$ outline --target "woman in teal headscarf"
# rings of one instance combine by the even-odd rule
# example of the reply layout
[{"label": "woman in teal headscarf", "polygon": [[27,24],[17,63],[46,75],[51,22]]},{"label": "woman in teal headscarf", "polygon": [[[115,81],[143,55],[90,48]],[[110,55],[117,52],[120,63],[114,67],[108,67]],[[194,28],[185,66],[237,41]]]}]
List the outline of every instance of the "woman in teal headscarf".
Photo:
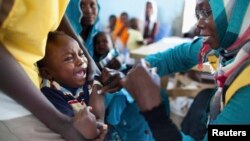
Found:
[{"label": "woman in teal headscarf", "polygon": [[[250,31],[249,27],[250,23],[250,11],[249,0],[197,0],[196,10],[196,15],[198,20],[197,27],[201,36],[190,43],[186,43],[160,53],[148,56],[146,59],[149,63],[151,67],[157,67],[158,73],[161,77],[162,76],[180,71],[185,71],[196,65],[208,60],[214,54],[219,56],[219,64],[217,70],[215,67],[215,77],[217,84],[217,91],[211,99],[210,104],[208,107],[208,116],[207,120],[209,124],[250,124],[250,94],[250,81],[249,77],[250,67],[249,63],[250,57],[249,37]],[[163,141],[194,140],[193,138],[178,131],[175,126],[166,114],[163,114],[164,108],[159,95],[159,87],[152,78],[145,68],[139,66],[131,72],[123,82],[124,86],[132,93],[146,120],[147,120],[155,138],[158,141],[165,140]],[[203,140],[207,140],[207,135],[206,135]],[[236,56],[240,49],[241,49],[240,53]],[[144,77],[139,77],[139,75],[144,75]],[[145,82],[142,84],[139,82]],[[154,95],[151,93],[157,93]]]},{"label": "woman in teal headscarf", "polygon": [[100,7],[97,0],[81,0],[80,3],[80,7],[82,15],[80,19],[80,22],[82,29],[80,33],[81,36],[84,41],[85,46],[92,57],[95,60],[94,48],[93,43],[93,39],[96,34],[100,31],[99,23],[99,15]]},{"label": "woman in teal headscarf", "polygon": [[88,52],[93,59],[95,59],[93,43],[93,37],[101,30],[99,22],[99,15],[100,7],[97,0],[71,0],[67,8],[66,13],[69,20],[75,32],[79,35],[80,35],[83,40],[83,43],[87,49]]}]

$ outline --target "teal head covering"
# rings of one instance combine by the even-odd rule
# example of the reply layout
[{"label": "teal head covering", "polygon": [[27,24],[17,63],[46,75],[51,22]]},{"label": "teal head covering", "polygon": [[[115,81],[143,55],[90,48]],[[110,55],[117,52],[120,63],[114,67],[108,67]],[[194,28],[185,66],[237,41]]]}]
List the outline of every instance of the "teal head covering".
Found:
[{"label": "teal head covering", "polygon": [[[98,2],[98,0],[96,0],[97,4],[97,8],[98,12],[97,15],[96,20],[92,26],[90,31],[86,40],[84,40],[84,44],[88,51],[88,52],[93,59],[95,59],[96,58],[94,52],[94,48],[93,39],[95,35],[99,32],[101,28],[100,29],[99,18],[100,6]],[[82,28],[81,31],[85,28],[87,28],[82,26],[80,27]],[[80,21],[82,17],[81,15],[80,19]],[[81,13],[82,15],[85,13]]]},{"label": "teal head covering", "polygon": [[[67,6],[66,14],[74,30],[77,34],[77,35],[81,35],[80,34],[85,27],[82,27],[81,23],[80,22],[81,19],[83,14],[80,8],[80,1],[82,0],[70,0],[68,7]],[[99,18],[100,6],[98,2],[98,0],[96,0],[97,4],[98,13],[97,16],[96,20],[91,29],[90,33],[89,33],[87,38],[84,42],[85,47],[87,48],[88,52],[93,59],[94,57],[93,39],[93,38],[100,30],[101,28],[99,26]]]},{"label": "teal head covering", "polygon": [[249,0],[209,0],[216,27],[219,40],[220,44],[220,48],[226,49],[235,42],[238,38],[246,29],[249,25],[250,21],[249,16]]},{"label": "teal head covering", "polygon": [[79,21],[79,20],[81,16],[80,4],[80,0],[70,0],[70,1],[67,7],[66,11],[65,15],[66,14],[72,27],[77,34],[78,35],[79,35],[82,29],[81,25]]}]

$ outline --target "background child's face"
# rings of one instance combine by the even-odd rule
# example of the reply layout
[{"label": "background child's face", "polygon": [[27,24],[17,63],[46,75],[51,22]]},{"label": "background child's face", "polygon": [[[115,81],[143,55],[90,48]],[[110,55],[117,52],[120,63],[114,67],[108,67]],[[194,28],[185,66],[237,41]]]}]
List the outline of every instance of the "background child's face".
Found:
[{"label": "background child's face", "polygon": [[133,29],[138,30],[139,29],[138,24],[138,20],[134,18],[130,20],[130,27]]},{"label": "background child's face", "polygon": [[110,17],[109,22],[110,26],[115,26],[116,22],[116,17]]},{"label": "background child's face", "polygon": [[104,55],[108,53],[112,48],[113,47],[111,39],[109,36],[103,33],[104,34],[100,34],[97,39],[95,45],[95,51],[98,55],[102,56],[100,55]]},{"label": "background child's face", "polygon": [[59,83],[72,88],[81,87],[85,82],[87,70],[87,59],[84,54],[82,50],[79,46],[77,42],[73,39],[66,35],[62,35],[57,37],[57,41],[54,42],[56,43],[49,43],[47,46],[46,53],[46,57],[45,55],[46,61],[45,66],[47,70],[49,78]]}]

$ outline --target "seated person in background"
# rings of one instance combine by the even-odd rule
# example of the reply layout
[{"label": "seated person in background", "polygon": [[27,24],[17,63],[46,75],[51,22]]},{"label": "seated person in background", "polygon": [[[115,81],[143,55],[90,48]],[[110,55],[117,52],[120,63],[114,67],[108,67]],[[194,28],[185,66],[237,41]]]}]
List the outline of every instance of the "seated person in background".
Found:
[{"label": "seated person in background", "polygon": [[129,37],[127,42],[127,46],[130,52],[132,50],[140,47],[140,43],[143,41],[143,37],[142,34],[139,29],[139,25],[138,21],[139,22],[137,18],[131,18],[131,19],[129,23],[129,27],[128,31]]},{"label": "seated person in background", "polygon": [[[40,74],[42,77],[42,83],[41,90],[44,94],[52,103],[57,109],[66,115],[74,117],[74,123],[75,125],[79,123],[81,118],[89,118],[89,123],[86,122],[84,130],[80,130],[87,139],[100,138],[104,138],[105,134],[104,116],[105,112],[103,99],[103,95],[97,95],[98,84],[93,87],[86,82],[87,71],[87,67],[88,61],[83,52],[76,41],[72,38],[63,32],[56,31],[54,32],[50,32],[48,36],[46,47],[45,57],[37,63],[39,68]],[[92,106],[94,115],[88,111],[89,109],[85,104]]]},{"label": "seated person in background", "polygon": [[122,12],[124,13],[121,13],[120,18],[117,19],[116,23],[112,36],[113,39],[116,47],[123,53],[125,51],[128,38],[129,34],[128,36],[128,26],[129,20],[128,20],[129,18],[127,13],[126,12]]},{"label": "seated person in background", "polygon": [[143,36],[144,40],[143,40],[142,44],[146,44],[145,45],[153,43],[155,39],[155,37],[158,31],[159,25],[158,21],[157,20],[157,6],[156,1],[152,0],[147,0],[146,4],[145,15],[144,28],[143,32]]},{"label": "seated person in background", "polygon": [[110,34],[112,34],[112,33],[114,30],[116,24],[117,18],[115,15],[110,15],[108,21],[108,23],[107,27],[104,28],[104,31]]}]

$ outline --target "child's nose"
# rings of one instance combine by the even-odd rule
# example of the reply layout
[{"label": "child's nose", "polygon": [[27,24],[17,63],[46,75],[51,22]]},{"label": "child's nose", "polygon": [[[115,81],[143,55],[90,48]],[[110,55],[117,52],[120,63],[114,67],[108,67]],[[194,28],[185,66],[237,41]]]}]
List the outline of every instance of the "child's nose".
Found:
[{"label": "child's nose", "polygon": [[78,56],[77,58],[77,62],[76,60],[78,66],[82,65],[84,62],[84,58],[82,56]]}]

